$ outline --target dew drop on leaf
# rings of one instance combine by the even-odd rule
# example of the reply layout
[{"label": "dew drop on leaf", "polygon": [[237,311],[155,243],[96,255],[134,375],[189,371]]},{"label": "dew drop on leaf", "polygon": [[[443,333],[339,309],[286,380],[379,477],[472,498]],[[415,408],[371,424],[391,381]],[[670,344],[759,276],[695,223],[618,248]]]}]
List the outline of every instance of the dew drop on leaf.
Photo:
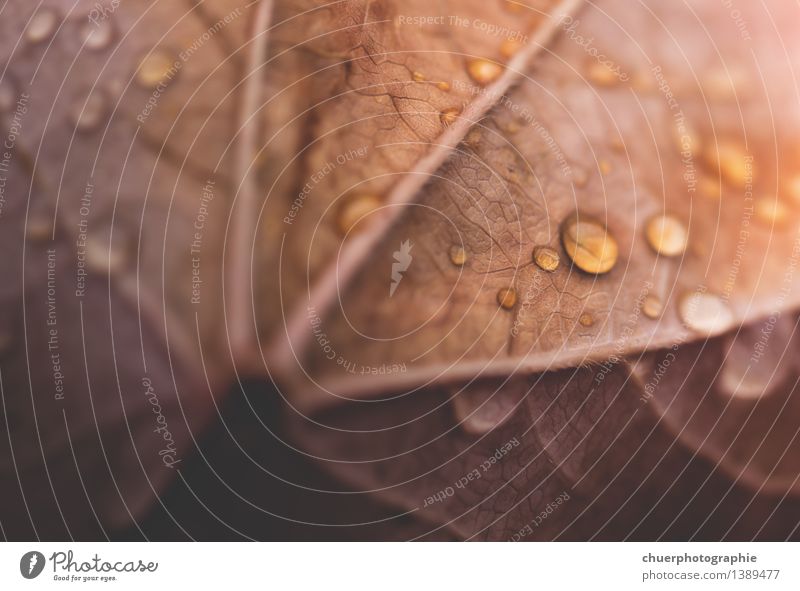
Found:
[{"label": "dew drop on leaf", "polygon": [[606,229],[602,223],[588,215],[576,213],[566,218],[561,226],[561,240],[566,253],[578,268],[588,273],[595,274],[601,274],[609,272],[617,262],[618,256],[618,246],[616,241]]},{"label": "dew drop on leaf", "polygon": [[670,257],[682,254],[686,249],[688,242],[688,232],[683,222],[674,216],[667,214],[652,217],[647,223],[645,231],[645,235],[650,246],[655,252],[661,255]]}]

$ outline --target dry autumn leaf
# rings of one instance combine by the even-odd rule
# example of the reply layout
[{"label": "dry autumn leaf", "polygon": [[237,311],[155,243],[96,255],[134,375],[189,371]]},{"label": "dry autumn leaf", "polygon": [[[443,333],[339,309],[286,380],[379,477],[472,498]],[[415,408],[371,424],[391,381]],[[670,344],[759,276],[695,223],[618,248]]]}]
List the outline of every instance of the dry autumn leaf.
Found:
[{"label": "dry autumn leaf", "polygon": [[709,0],[677,3],[561,0],[317,1],[213,0],[94,2],[63,0],[0,7],[0,111],[10,150],[0,163],[5,276],[0,329],[2,412],[9,437],[2,439],[3,506],[0,519],[6,538],[135,538],[608,540],[796,538],[798,504],[796,335],[800,294],[800,202],[797,7],[788,2],[742,3],[735,12]]}]

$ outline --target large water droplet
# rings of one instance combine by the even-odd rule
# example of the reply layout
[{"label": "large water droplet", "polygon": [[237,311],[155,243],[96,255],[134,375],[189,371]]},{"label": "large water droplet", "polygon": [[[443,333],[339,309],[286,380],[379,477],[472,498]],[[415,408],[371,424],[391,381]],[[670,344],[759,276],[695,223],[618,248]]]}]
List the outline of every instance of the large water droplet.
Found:
[{"label": "large water droplet", "polygon": [[754,169],[752,159],[739,145],[731,141],[722,141],[717,144],[712,144],[705,149],[705,162],[715,176],[718,170],[724,181],[736,187],[742,188],[753,182]]},{"label": "large water droplet", "polygon": [[577,267],[586,272],[594,274],[608,273],[618,261],[618,245],[602,223],[590,216],[584,214],[576,213],[566,218],[561,226],[561,240],[566,253]]},{"label": "large water droplet", "polygon": [[85,106],[82,101],[77,101],[72,108],[71,117],[77,130],[81,132],[87,132],[96,129],[105,119],[108,113],[108,101],[102,90],[95,89],[86,101]]},{"label": "large water droplet", "polygon": [[454,245],[449,249],[449,255],[451,263],[456,266],[463,266],[466,262],[468,257],[465,249],[462,246]]},{"label": "large water droplet", "polygon": [[653,294],[648,294],[644,299],[642,303],[642,311],[646,317],[653,319],[660,317],[663,311],[663,304],[660,298]]},{"label": "large water droplet", "polygon": [[710,335],[718,334],[730,328],[734,320],[732,312],[727,303],[718,295],[706,292],[695,291],[686,295],[681,299],[679,309],[682,320],[689,328],[699,333]]},{"label": "large water droplet", "polygon": [[40,43],[50,39],[57,29],[60,18],[58,13],[53,8],[41,8],[31,19],[25,32],[26,39],[31,43]]},{"label": "large water droplet", "polygon": [[683,222],[674,216],[667,214],[652,217],[648,222],[645,229],[645,233],[648,243],[655,252],[661,255],[670,257],[682,254],[686,249],[688,242],[688,232]]}]

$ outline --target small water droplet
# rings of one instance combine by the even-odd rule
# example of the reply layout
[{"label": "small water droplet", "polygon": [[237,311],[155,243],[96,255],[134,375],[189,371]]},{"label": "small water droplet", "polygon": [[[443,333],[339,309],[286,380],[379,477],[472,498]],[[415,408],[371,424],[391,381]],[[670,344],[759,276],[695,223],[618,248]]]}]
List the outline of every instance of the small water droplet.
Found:
[{"label": "small water droplet", "polygon": [[109,236],[105,234],[101,236],[88,236],[86,242],[86,265],[89,270],[99,274],[113,274],[122,270],[127,262],[127,254],[115,232],[114,238],[109,249]]},{"label": "small water droplet", "polygon": [[513,37],[507,39],[503,41],[500,47],[500,53],[504,58],[509,59],[514,55],[522,48],[523,44],[519,39]]},{"label": "small water droplet", "polygon": [[108,103],[105,94],[100,90],[95,90],[88,98],[85,104],[81,101],[77,101],[73,107],[71,113],[71,117],[77,131],[86,132],[96,129],[106,118],[108,111]]},{"label": "small water droplet", "polygon": [[599,162],[599,167],[601,174],[606,175],[610,173],[612,169],[610,162],[602,158]]},{"label": "small water droplet", "polygon": [[6,74],[4,78],[0,79],[0,112],[10,112],[15,106],[18,96],[15,86]]},{"label": "small water droplet", "polygon": [[515,305],[517,300],[517,296],[516,291],[512,288],[502,288],[497,293],[497,303],[504,309],[512,309]]},{"label": "small water droplet", "polygon": [[154,89],[163,83],[167,83],[170,77],[174,75],[174,69],[175,61],[171,55],[163,50],[155,50],[146,55],[140,64],[136,74],[136,78],[139,84],[146,88]]},{"label": "small water droplet", "polygon": [[485,86],[495,81],[503,73],[503,68],[500,64],[484,59],[470,59],[467,63],[467,71],[472,80],[481,86]]},{"label": "small water droplet", "polygon": [[647,294],[642,303],[642,310],[645,316],[652,319],[656,319],[661,316],[663,309],[663,304],[660,298],[653,294]]},{"label": "small water droplet", "polygon": [[722,141],[715,145],[708,146],[705,152],[705,162],[714,174],[720,173],[724,181],[734,186],[742,188],[751,183],[753,178],[753,165],[752,160],[745,151],[736,144],[729,141]]},{"label": "small water droplet", "polygon": [[42,242],[50,240],[52,238],[53,230],[52,220],[42,215],[33,215],[28,219],[27,224],[26,235],[29,240],[33,242]]},{"label": "small water droplet", "polygon": [[115,34],[114,22],[110,19],[106,19],[96,24],[87,20],[81,27],[79,32],[80,38],[83,43],[85,48],[97,51],[107,48],[111,43]]},{"label": "small water droplet", "polygon": [[426,76],[420,72],[418,71],[413,71],[412,74],[412,79],[416,82],[421,82],[426,81]]},{"label": "small water droplet", "polygon": [[450,126],[457,120],[461,111],[458,107],[453,107],[442,110],[440,114],[440,120],[442,124],[446,127]]},{"label": "small water droplet", "polygon": [[616,85],[619,81],[619,77],[612,69],[601,63],[596,61],[592,61],[587,68],[587,74],[590,81],[595,85],[608,87]]},{"label": "small water droplet", "polygon": [[560,263],[560,258],[558,252],[551,248],[546,246],[538,246],[533,249],[532,257],[537,266],[546,271],[551,272],[556,271]]},{"label": "small water droplet", "polygon": [[589,327],[593,326],[595,321],[593,316],[588,313],[582,313],[579,318],[579,323],[585,327]]},{"label": "small water droplet", "polygon": [[345,235],[352,230],[357,225],[362,228],[364,219],[372,212],[381,206],[381,200],[376,196],[369,194],[357,194],[345,198],[338,210],[337,221],[337,225],[341,234]]},{"label": "small water droplet", "polygon": [[436,85],[438,89],[444,92],[448,92],[451,90],[451,86],[448,82],[444,81],[439,81]]},{"label": "small water droplet", "polygon": [[587,273],[596,274],[608,273],[618,261],[618,246],[616,241],[601,222],[590,216],[578,213],[567,216],[561,226],[561,238],[562,244],[567,254],[576,266]]},{"label": "small water droplet", "polygon": [[653,250],[657,253],[661,255],[670,257],[680,255],[685,251],[688,244],[688,232],[683,222],[674,216],[667,214],[655,216],[648,221],[646,225],[645,232],[646,239]]},{"label": "small water droplet", "polygon": [[461,267],[466,263],[468,257],[465,249],[462,246],[454,245],[449,249],[449,254],[450,260],[453,265]]},{"label": "small water droplet", "polygon": [[769,197],[765,196],[756,200],[754,204],[754,212],[756,219],[766,225],[773,226],[780,226],[786,223],[790,215],[789,210],[785,203],[776,197]]},{"label": "small water droplet", "polygon": [[57,28],[60,19],[59,15],[54,9],[48,8],[42,8],[32,17],[25,32],[26,38],[30,43],[41,43],[51,38]]},{"label": "small water droplet", "polygon": [[681,299],[679,309],[681,318],[688,328],[706,335],[718,334],[730,328],[734,320],[732,312],[726,302],[718,295],[706,292],[695,291],[686,295]]}]

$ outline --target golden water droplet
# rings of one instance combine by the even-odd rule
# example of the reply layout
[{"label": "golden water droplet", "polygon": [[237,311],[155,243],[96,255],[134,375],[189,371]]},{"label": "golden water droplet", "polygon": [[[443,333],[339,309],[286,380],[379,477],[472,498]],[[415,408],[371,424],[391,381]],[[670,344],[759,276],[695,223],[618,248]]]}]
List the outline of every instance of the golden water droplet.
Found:
[{"label": "golden water droplet", "polygon": [[41,8],[31,19],[25,33],[27,40],[31,43],[40,43],[50,39],[58,27],[59,19],[59,15],[54,9],[48,8]]},{"label": "golden water droplet", "polygon": [[646,239],[653,250],[657,253],[661,255],[670,257],[682,254],[685,250],[688,244],[688,232],[682,221],[670,214],[656,215],[648,221],[646,225],[645,232]]},{"label": "golden water droplet", "polygon": [[512,309],[515,305],[517,300],[517,296],[516,291],[512,288],[502,288],[497,293],[497,303],[504,309]]},{"label": "golden water droplet", "polygon": [[523,44],[519,39],[515,38],[508,38],[501,43],[500,49],[500,53],[504,58],[509,59],[514,55],[522,48]]},{"label": "golden water droplet", "polygon": [[595,321],[593,316],[588,313],[582,313],[579,318],[579,323],[585,327],[589,327],[593,326]]},{"label": "golden water droplet", "polygon": [[417,82],[422,82],[426,80],[426,79],[425,75],[420,72],[417,71],[413,71],[415,72],[412,72],[412,79]]},{"label": "golden water droplet", "polygon": [[646,317],[653,319],[659,318],[663,311],[663,304],[660,298],[652,294],[648,294],[644,299],[642,303],[642,311]]},{"label": "golden water droplet", "polygon": [[127,256],[125,250],[120,246],[120,242],[115,233],[115,237],[111,244],[111,248],[109,250],[109,239],[108,235],[99,236],[89,236],[86,241],[86,265],[89,270],[101,274],[112,274],[123,269],[127,261]]},{"label": "golden water droplet", "polygon": [[43,242],[52,239],[53,229],[52,221],[43,215],[32,215],[27,222],[26,235],[28,239],[34,242]]},{"label": "golden water droplet", "polygon": [[436,85],[438,89],[444,92],[448,92],[451,90],[451,86],[448,82],[444,81],[439,81]]},{"label": "golden water droplet", "polygon": [[450,248],[449,254],[450,260],[453,265],[458,266],[463,266],[466,262],[468,257],[465,249],[462,246],[454,245]]},{"label": "golden water droplet", "polygon": [[537,266],[546,271],[551,272],[556,271],[560,263],[560,258],[558,252],[551,248],[546,246],[538,246],[533,249],[532,257]]},{"label": "golden water droplet", "polygon": [[495,81],[503,73],[503,68],[500,64],[484,59],[470,59],[467,63],[467,70],[470,77],[479,85],[485,86]]},{"label": "golden water droplet", "polygon": [[708,175],[701,175],[698,182],[698,191],[705,197],[712,199],[720,199],[722,194],[721,190],[722,188],[718,179]]},{"label": "golden water droplet", "polygon": [[754,204],[754,212],[756,219],[763,223],[771,226],[774,225],[779,226],[784,224],[789,217],[789,210],[785,203],[776,197],[763,197],[756,200]]},{"label": "golden water droplet", "polygon": [[364,218],[381,206],[382,202],[378,197],[368,194],[357,194],[345,198],[338,210],[337,221],[337,225],[341,234],[345,235],[353,229],[356,225],[363,227]]},{"label": "golden water droplet", "polygon": [[791,177],[785,183],[785,189],[789,197],[795,204],[800,205],[800,175],[795,175]]},{"label": "golden water droplet", "polygon": [[601,274],[609,272],[617,262],[618,256],[618,246],[616,240],[612,237],[603,224],[591,216],[575,213],[566,218],[561,226],[561,240],[566,253],[577,267],[586,272],[593,274]]},{"label": "golden water droplet", "polygon": [[456,107],[444,109],[440,114],[440,120],[445,127],[447,127],[451,125],[457,120],[461,110]]},{"label": "golden water droplet", "polygon": [[687,327],[699,333],[710,335],[721,333],[731,327],[734,319],[732,312],[726,302],[720,297],[712,293],[695,291],[686,295],[681,299],[679,307],[680,315]]},{"label": "golden water droplet", "polygon": [[612,169],[611,163],[604,159],[599,160],[599,167],[601,174],[606,175],[610,173]]},{"label": "golden water droplet", "polygon": [[98,51],[107,48],[113,39],[115,34],[115,29],[112,20],[107,19],[96,24],[87,20],[81,27],[79,32],[81,40],[87,49]]},{"label": "golden water droplet", "polygon": [[11,111],[14,107],[18,98],[16,88],[7,75],[0,79],[0,112],[6,112]]},{"label": "golden water droplet", "polygon": [[77,131],[86,132],[96,129],[105,119],[108,113],[108,102],[103,92],[99,90],[95,90],[88,98],[85,105],[82,101],[77,101],[71,113],[71,117]]},{"label": "golden water droplet", "polygon": [[590,81],[595,85],[608,87],[616,85],[619,81],[618,75],[608,67],[599,62],[592,61],[587,68],[587,74]]},{"label": "golden water droplet", "polygon": [[175,61],[171,55],[165,51],[161,50],[155,50],[144,57],[137,71],[136,78],[140,85],[146,88],[154,89],[162,83],[167,83],[170,76],[174,76],[173,69]]},{"label": "golden water droplet", "polygon": [[705,151],[705,162],[715,175],[719,171],[724,181],[734,186],[741,188],[752,182],[754,173],[752,160],[744,150],[732,142],[728,141],[722,141],[717,144],[708,146]]}]

